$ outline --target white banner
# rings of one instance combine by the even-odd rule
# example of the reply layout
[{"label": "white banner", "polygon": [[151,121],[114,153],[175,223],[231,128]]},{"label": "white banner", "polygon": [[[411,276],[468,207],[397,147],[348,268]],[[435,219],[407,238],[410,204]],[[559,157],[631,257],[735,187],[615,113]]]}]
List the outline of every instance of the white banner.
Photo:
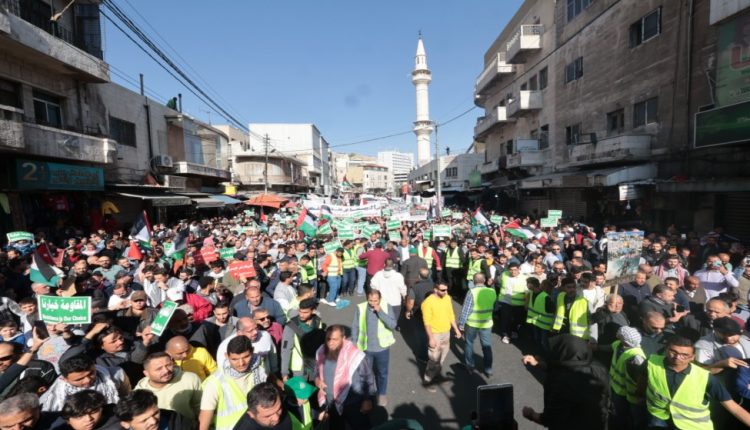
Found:
[{"label": "white banner", "polygon": [[381,214],[381,205],[378,203],[373,203],[365,205],[347,206],[328,204],[322,201],[310,200],[303,200],[303,205],[315,216],[320,216],[320,211],[322,206],[326,206],[330,209],[332,216],[339,218],[347,218],[352,217],[355,212],[361,212],[362,216],[367,217],[379,217]]}]

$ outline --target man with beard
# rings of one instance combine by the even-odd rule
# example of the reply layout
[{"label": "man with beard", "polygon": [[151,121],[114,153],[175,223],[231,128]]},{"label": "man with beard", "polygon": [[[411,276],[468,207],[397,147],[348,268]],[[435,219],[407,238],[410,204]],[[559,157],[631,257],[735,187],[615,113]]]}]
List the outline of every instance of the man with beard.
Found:
[{"label": "man with beard", "polygon": [[355,429],[364,429],[370,427],[368,414],[373,409],[373,400],[377,392],[374,376],[363,352],[358,349],[352,342],[345,338],[344,327],[340,325],[332,325],[327,328],[325,344],[320,347],[316,353],[316,360],[317,376],[314,384],[319,388],[318,397],[319,404],[326,405],[331,430],[343,430],[348,427]]},{"label": "man with beard", "polygon": [[120,397],[127,394],[130,390],[130,385],[123,371],[119,368],[113,369],[97,366],[92,358],[83,354],[60,361],[60,376],[50,388],[40,398],[43,411],[61,411],[66,397],[82,390],[92,389],[104,395],[108,403],[116,403]]},{"label": "man with beard", "polygon": [[144,362],[144,376],[134,388],[153,392],[157,396],[159,408],[174,411],[184,416],[194,425],[197,421],[201,397],[201,382],[198,376],[190,372],[183,372],[180,368],[176,368],[172,359],[166,352],[158,352],[149,355]]},{"label": "man with beard", "polygon": [[307,428],[292,414],[286,411],[279,391],[276,386],[270,383],[262,383],[253,388],[248,395],[246,405],[247,413],[242,415],[238,423],[234,426],[234,430],[290,430],[303,429]]},{"label": "man with beard", "polygon": [[325,325],[319,316],[315,314],[317,303],[315,299],[309,298],[300,302],[298,315],[292,318],[284,328],[281,345],[281,369],[284,382],[293,376],[301,376],[312,381],[315,372],[314,367],[315,352],[322,342]]},{"label": "man with beard", "polygon": [[218,301],[213,310],[213,315],[204,321],[204,326],[208,323],[217,326],[220,338],[216,345],[234,333],[236,324],[239,318],[231,315],[230,305],[228,301]]},{"label": "man with beard", "polygon": [[199,421],[199,430],[207,430],[212,426],[217,430],[231,430],[242,416],[246,408],[246,395],[254,387],[266,381],[267,375],[259,357],[254,356],[252,342],[244,336],[239,336],[232,339],[227,346],[224,367],[219,369],[205,380],[203,386],[203,394],[201,399]]}]

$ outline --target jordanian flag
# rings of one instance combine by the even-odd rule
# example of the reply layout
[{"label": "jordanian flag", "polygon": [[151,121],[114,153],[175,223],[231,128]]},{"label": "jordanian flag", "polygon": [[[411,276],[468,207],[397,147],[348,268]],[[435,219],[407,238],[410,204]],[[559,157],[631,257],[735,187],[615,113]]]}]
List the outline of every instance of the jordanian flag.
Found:
[{"label": "jordanian flag", "polygon": [[503,226],[504,232],[505,232],[511,235],[522,238],[527,239],[534,237],[534,233],[530,230],[523,227],[519,225],[517,221],[513,221]]},{"label": "jordanian flag", "polygon": [[130,234],[130,239],[138,241],[150,248],[151,232],[151,226],[147,215],[144,210],[135,221],[131,229]]},{"label": "jordanian flag", "polygon": [[298,217],[296,224],[297,229],[302,232],[306,236],[311,237],[315,236],[317,229],[317,225],[315,217],[306,209],[308,208],[303,208]]},{"label": "jordanian flag", "polygon": [[[35,250],[32,256],[32,264],[30,270],[30,280],[35,283],[42,283],[53,287],[57,287],[63,273],[61,270],[51,265],[51,262],[48,262],[39,250]],[[46,247],[46,243],[41,245]]]},{"label": "jordanian flag", "polygon": [[178,232],[172,241],[172,245],[169,250],[165,250],[165,256],[172,258],[174,260],[178,260],[183,258],[185,254],[187,247],[189,239],[189,228],[184,228]]}]

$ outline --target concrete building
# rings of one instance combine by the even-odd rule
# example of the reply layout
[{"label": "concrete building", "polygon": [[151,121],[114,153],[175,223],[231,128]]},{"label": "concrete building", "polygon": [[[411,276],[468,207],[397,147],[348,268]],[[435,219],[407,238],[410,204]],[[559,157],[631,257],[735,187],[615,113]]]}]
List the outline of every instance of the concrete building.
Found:
[{"label": "concrete building", "polygon": [[335,171],[331,162],[331,152],[328,143],[314,124],[250,124],[251,134],[257,136],[268,136],[270,140],[270,146],[280,153],[300,159],[305,163],[310,180],[310,185],[314,192],[329,195],[334,192],[334,181]]},{"label": "concrete building", "polygon": [[394,186],[398,187],[407,182],[409,173],[414,169],[414,154],[393,150],[389,151],[380,151],[377,155],[378,164],[388,167],[392,175]]},{"label": "concrete building", "polygon": [[431,135],[434,128],[434,123],[430,120],[429,111],[429,85],[431,81],[431,72],[427,65],[427,56],[420,32],[415,58],[415,66],[412,72],[412,82],[415,87],[416,95],[416,117],[413,130],[417,138],[417,152],[419,165],[421,166],[427,163],[431,160],[430,149]]},{"label": "concrete building", "polygon": [[378,194],[393,193],[393,183],[391,174],[389,170],[386,166],[375,164],[365,164],[361,165],[363,178],[362,187],[364,193]]},{"label": "concrete building", "polygon": [[[739,219],[750,214],[749,178],[742,167],[750,158],[750,153],[739,144],[750,136],[750,126],[740,120],[750,97],[750,91],[730,64],[747,68],[741,61],[732,63],[732,52],[749,52],[748,42],[738,35],[748,22],[748,4],[718,0],[696,0],[688,3],[651,0],[570,0],[554,2],[527,0],[485,54],[484,67],[476,82],[475,101],[486,110],[475,129],[475,139],[485,146],[486,161],[481,167],[487,194],[501,193],[505,208],[544,215],[547,209],[562,209],[565,216],[586,217],[591,223],[641,223],[642,228],[666,228],[669,224],[705,230],[716,224],[750,239],[750,227]],[[726,120],[732,132],[718,132],[716,124]]]},{"label": "concrete building", "polygon": [[[465,196],[459,198],[459,195],[464,194],[472,189],[479,189],[481,185],[481,177],[478,169],[484,161],[484,154],[474,153],[461,154],[440,156],[440,167],[439,178],[442,187],[441,191],[446,203],[450,205],[452,197],[465,200]],[[432,193],[436,192],[436,183],[438,177],[436,160],[431,160],[428,164],[419,167],[408,174],[408,181],[412,189],[416,192],[423,192]]]}]

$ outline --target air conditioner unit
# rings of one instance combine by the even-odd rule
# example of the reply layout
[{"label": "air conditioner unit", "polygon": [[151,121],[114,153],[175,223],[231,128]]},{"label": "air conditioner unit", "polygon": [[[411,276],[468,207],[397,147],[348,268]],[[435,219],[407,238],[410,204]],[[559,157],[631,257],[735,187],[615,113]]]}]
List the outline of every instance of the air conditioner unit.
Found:
[{"label": "air conditioner unit", "polygon": [[171,157],[167,155],[158,155],[153,158],[153,162],[156,167],[163,167],[172,168],[173,166],[173,161]]}]

